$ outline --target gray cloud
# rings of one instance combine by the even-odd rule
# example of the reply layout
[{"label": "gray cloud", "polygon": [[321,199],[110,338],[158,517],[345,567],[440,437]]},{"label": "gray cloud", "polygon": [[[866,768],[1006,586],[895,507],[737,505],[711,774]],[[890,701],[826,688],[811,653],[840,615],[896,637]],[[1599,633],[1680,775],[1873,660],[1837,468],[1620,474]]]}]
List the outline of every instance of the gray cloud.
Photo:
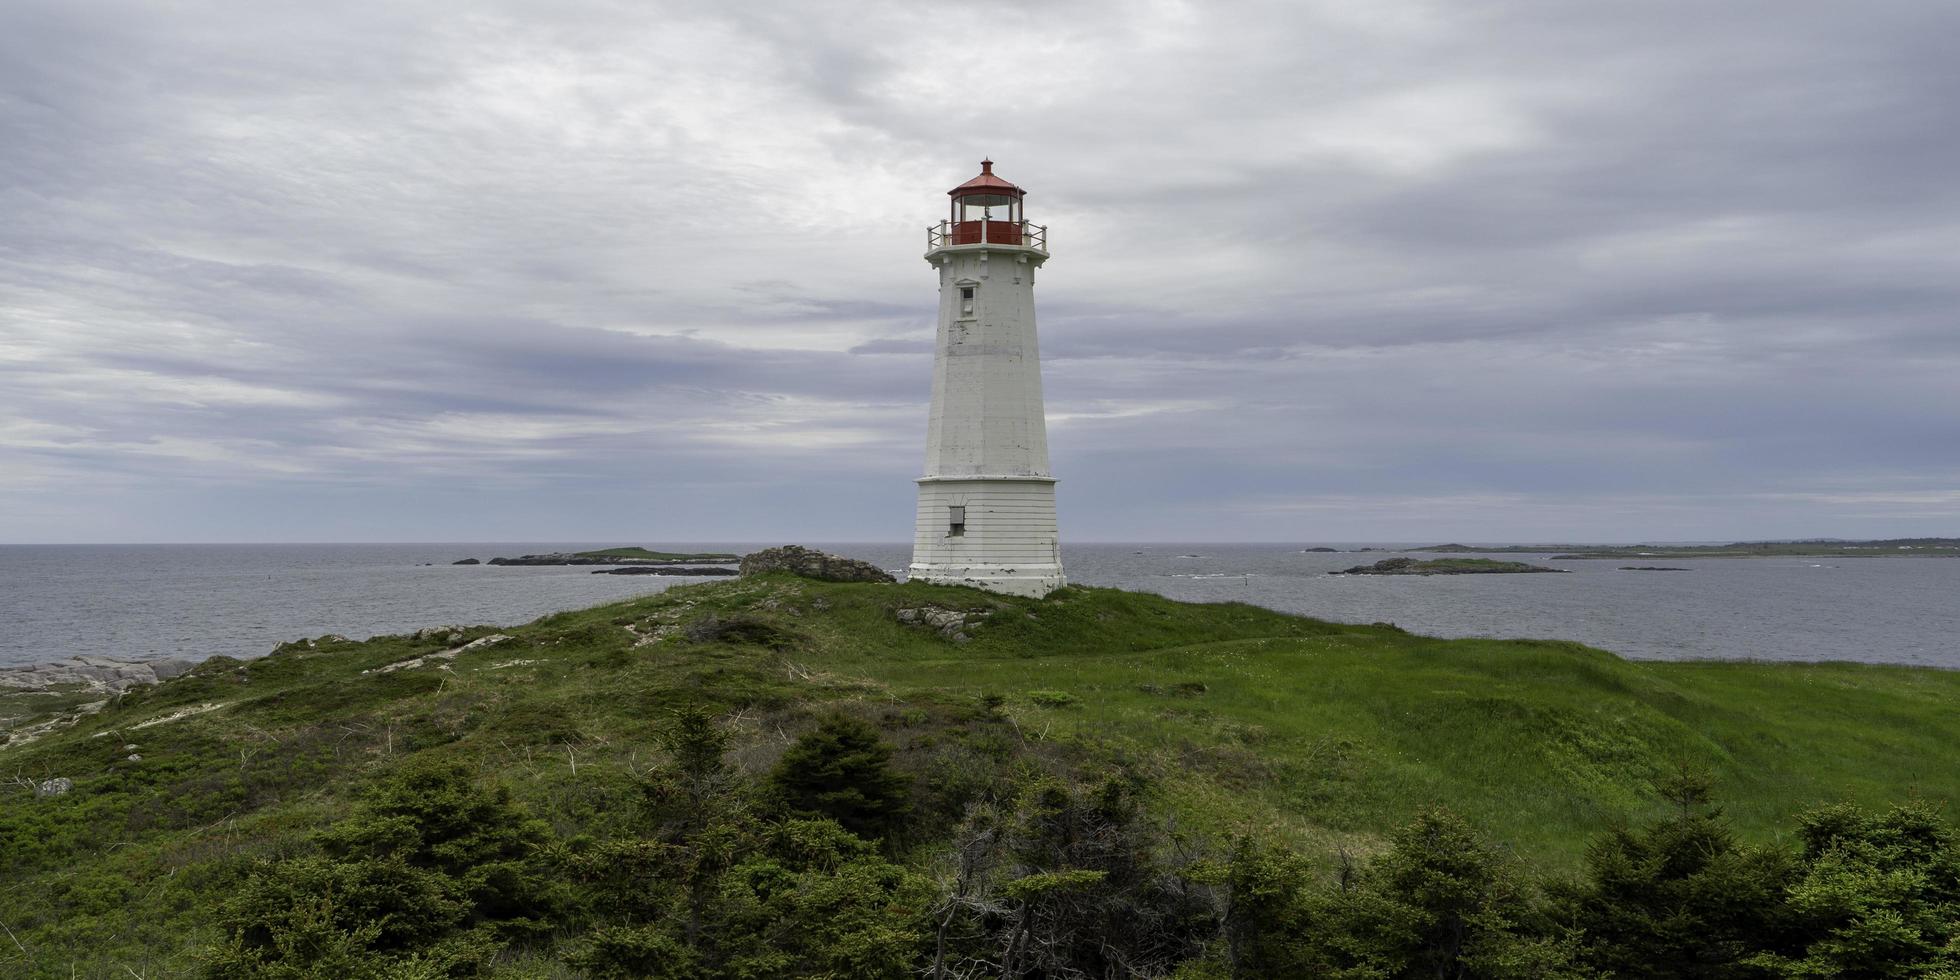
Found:
[{"label": "gray cloud", "polygon": [[923,430],[934,300],[922,232],[983,152],[1025,185],[1056,250],[1039,286],[1055,458],[1070,537],[1308,539],[1741,537],[1757,535],[1951,533],[1960,516],[1960,241],[1954,11],[1934,2],[1496,3],[994,4],[984,30],[950,31],[972,8],[945,4],[494,3],[461,16],[402,4],[74,4],[28,0],[0,18],[0,540],[905,537]]}]

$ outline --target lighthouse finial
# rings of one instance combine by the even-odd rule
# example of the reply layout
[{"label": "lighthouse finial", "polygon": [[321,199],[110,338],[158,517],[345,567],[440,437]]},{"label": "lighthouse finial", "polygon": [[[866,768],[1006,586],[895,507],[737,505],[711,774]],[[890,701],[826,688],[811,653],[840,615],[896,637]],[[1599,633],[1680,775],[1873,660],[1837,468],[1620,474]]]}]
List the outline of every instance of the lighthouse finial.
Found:
[{"label": "lighthouse finial", "polygon": [[993,161],[989,158],[984,158],[981,162],[982,174],[991,174],[992,172]]}]

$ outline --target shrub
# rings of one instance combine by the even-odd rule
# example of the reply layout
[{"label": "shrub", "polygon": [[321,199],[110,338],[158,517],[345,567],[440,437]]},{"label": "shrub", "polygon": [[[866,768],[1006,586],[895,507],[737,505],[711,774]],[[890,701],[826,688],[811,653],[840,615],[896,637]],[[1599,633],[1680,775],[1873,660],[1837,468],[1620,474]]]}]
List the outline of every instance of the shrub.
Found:
[{"label": "shrub", "polygon": [[1027,698],[1033,703],[1040,706],[1054,708],[1062,708],[1080,705],[1080,699],[1076,696],[1067,692],[1046,690],[1028,691]]},{"label": "shrub", "polygon": [[507,790],[480,788],[463,765],[412,760],[375,785],[351,819],[316,836],[326,854],[259,864],[246,878],[221,914],[229,943],[212,958],[211,974],[224,977],[331,975],[342,958],[357,952],[375,962],[462,975],[479,971],[509,937],[541,930],[552,913],[553,898],[535,864],[535,852],[545,836],[543,826],[512,805]]}]

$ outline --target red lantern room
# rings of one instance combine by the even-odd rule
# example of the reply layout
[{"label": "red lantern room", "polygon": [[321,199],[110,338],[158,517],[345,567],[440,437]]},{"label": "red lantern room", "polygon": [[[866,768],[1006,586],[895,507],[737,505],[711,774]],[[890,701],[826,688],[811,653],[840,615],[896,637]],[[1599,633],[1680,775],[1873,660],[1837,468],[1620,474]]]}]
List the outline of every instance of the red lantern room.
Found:
[{"label": "red lantern room", "polygon": [[1024,189],[994,174],[992,160],[982,160],[980,174],[948,192],[950,200],[949,220],[929,234],[929,247],[936,248],[948,246],[989,244],[1036,248],[1045,251],[1045,227],[1030,225],[1023,215]]}]

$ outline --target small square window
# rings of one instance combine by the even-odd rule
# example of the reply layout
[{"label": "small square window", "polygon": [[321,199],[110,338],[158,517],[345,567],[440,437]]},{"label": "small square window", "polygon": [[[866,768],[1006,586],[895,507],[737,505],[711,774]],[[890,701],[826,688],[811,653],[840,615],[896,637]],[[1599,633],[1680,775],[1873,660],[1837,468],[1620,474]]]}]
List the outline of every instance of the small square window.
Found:
[{"label": "small square window", "polygon": [[968,286],[963,286],[960,290],[962,300],[966,301],[970,301],[974,299],[975,293],[974,287]]},{"label": "small square window", "polygon": [[948,536],[965,536],[965,506],[949,506],[949,515]]}]

